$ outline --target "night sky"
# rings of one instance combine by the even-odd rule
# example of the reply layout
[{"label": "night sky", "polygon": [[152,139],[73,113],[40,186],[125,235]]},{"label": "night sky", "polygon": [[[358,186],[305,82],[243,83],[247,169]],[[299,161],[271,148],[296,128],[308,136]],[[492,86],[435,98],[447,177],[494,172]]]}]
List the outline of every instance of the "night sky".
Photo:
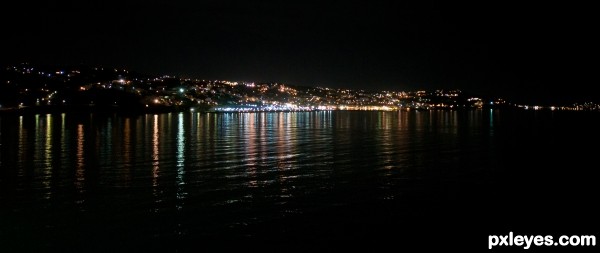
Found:
[{"label": "night sky", "polygon": [[501,96],[517,102],[546,103],[564,103],[599,100],[600,96],[594,91],[598,81],[596,62],[598,58],[597,17],[591,6],[563,3],[511,1],[478,1],[441,3],[429,1],[406,2],[390,1],[197,1],[193,3],[132,1],[110,4],[104,0],[88,3],[51,1],[43,4],[27,2],[1,7],[2,41],[1,62],[7,64],[26,61],[41,64],[81,64],[115,66],[152,74],[174,74],[184,77],[225,80],[283,82],[288,84],[378,90],[461,89],[487,96]]}]

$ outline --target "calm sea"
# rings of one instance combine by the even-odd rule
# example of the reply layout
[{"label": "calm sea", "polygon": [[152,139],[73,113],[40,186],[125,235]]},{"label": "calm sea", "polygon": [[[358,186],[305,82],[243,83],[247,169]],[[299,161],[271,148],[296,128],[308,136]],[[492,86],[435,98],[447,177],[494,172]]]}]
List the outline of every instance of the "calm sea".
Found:
[{"label": "calm sea", "polygon": [[256,246],[278,251],[321,248],[383,247],[435,246],[487,248],[487,234],[506,234],[511,231],[526,234],[597,234],[598,164],[600,114],[571,112],[473,110],[465,111],[358,112],[200,113],[177,113],[124,116],[116,114],[88,114],[0,115],[0,251],[59,251],[63,252],[160,250],[164,252],[218,250]]}]

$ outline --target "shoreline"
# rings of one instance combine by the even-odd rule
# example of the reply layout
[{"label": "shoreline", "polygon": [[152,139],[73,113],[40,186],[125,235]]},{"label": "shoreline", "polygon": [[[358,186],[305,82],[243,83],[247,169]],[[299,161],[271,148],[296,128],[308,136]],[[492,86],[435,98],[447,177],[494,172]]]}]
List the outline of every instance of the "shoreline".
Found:
[{"label": "shoreline", "polygon": [[0,115],[25,115],[46,114],[69,113],[113,113],[137,115],[153,113],[163,113],[185,111],[190,109],[188,108],[176,107],[178,108],[170,107],[159,107],[145,108],[141,107],[133,108],[125,108],[118,106],[106,106],[102,105],[98,106],[65,106],[61,105],[59,106],[40,106],[16,108],[6,108],[0,109]]},{"label": "shoreline", "polygon": [[[46,114],[69,113],[115,113],[123,115],[135,115],[156,114],[180,112],[213,113],[241,113],[284,112],[309,112],[332,111],[369,111],[386,112],[409,111],[464,111],[490,109],[496,110],[500,109],[507,110],[522,110],[526,111],[526,109],[515,107],[497,107],[469,108],[440,108],[424,109],[406,108],[391,110],[366,110],[346,109],[324,110],[267,110],[245,111],[225,111],[210,109],[200,109],[188,106],[166,107],[146,107],[124,108],[119,106],[105,105],[71,106],[57,105],[59,106],[39,106],[16,108],[0,108],[0,116],[5,115],[27,115]],[[556,110],[560,111],[593,112],[589,110]],[[551,110],[542,109],[540,110],[529,110],[532,111],[551,111]]]}]

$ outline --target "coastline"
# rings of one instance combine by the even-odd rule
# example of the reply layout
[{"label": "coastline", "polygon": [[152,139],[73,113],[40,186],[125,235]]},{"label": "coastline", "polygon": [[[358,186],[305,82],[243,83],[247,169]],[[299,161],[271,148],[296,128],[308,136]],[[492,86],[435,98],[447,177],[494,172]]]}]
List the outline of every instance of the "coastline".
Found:
[{"label": "coastline", "polygon": [[87,106],[69,106],[59,105],[57,106],[40,106],[16,108],[6,108],[0,109],[0,115],[26,115],[45,114],[68,113],[109,113],[130,114],[134,115],[154,113],[160,113],[177,112],[189,110],[189,107],[154,107],[146,108],[142,107],[124,108],[120,106],[89,105]]},{"label": "coastline", "polygon": [[[25,115],[46,114],[69,113],[115,113],[125,115],[134,115],[155,114],[181,112],[214,113],[247,113],[270,112],[307,112],[330,111],[370,111],[385,112],[408,111],[460,111],[483,110],[489,109],[496,110],[500,109],[505,110],[528,110],[518,107],[501,107],[485,106],[481,108],[432,108],[428,109],[424,108],[402,108],[390,110],[369,110],[347,109],[319,110],[321,109],[303,110],[282,109],[272,110],[249,110],[231,111],[215,110],[215,108],[200,108],[188,106],[158,106],[146,107],[142,106],[126,107],[115,105],[80,105],[76,106],[70,105],[57,105],[55,106],[35,106],[16,108],[0,108],[0,116],[5,115]],[[541,110],[529,110],[532,111],[552,111],[543,109]],[[559,111],[577,111],[575,110],[556,110]],[[582,109],[580,112],[586,111]]]}]

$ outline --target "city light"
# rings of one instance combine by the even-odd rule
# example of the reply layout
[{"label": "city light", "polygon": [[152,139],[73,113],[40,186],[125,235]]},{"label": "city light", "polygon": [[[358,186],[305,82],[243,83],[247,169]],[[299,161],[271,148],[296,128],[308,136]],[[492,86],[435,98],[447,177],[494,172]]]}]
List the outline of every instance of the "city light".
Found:
[{"label": "city light", "polygon": [[[20,73],[25,79],[40,78],[39,86],[28,86],[18,89],[19,95],[25,97],[13,105],[3,104],[3,110],[17,109],[32,106],[41,107],[59,103],[66,104],[67,99],[75,107],[80,99],[71,99],[71,96],[79,96],[78,92],[99,92],[103,90],[132,94],[136,96],[138,101],[147,101],[140,106],[150,107],[159,105],[164,108],[183,109],[190,110],[192,105],[196,111],[308,111],[355,110],[359,111],[434,110],[490,109],[507,108],[542,110],[600,111],[600,105],[590,102],[559,106],[555,105],[538,105],[514,104],[502,98],[489,99],[476,96],[468,96],[460,90],[441,90],[395,91],[391,90],[373,91],[319,87],[296,86],[283,83],[263,83],[243,81],[209,80],[191,79],[165,75],[152,77],[129,75],[127,70],[122,72],[118,69],[114,76],[103,79],[96,78],[100,74],[83,72],[76,68],[58,71],[42,69],[25,65],[10,67],[6,70]],[[63,85],[74,75],[79,75],[80,79],[92,81],[75,83],[74,88],[78,91],[74,93]],[[7,85],[22,82],[18,79],[5,81]],[[57,73],[51,77],[47,77],[46,73]],[[99,103],[115,103],[111,101],[99,101]],[[102,72],[103,68],[94,68],[94,70]],[[82,104],[94,104],[90,100]],[[53,82],[53,85],[45,85]]]}]

